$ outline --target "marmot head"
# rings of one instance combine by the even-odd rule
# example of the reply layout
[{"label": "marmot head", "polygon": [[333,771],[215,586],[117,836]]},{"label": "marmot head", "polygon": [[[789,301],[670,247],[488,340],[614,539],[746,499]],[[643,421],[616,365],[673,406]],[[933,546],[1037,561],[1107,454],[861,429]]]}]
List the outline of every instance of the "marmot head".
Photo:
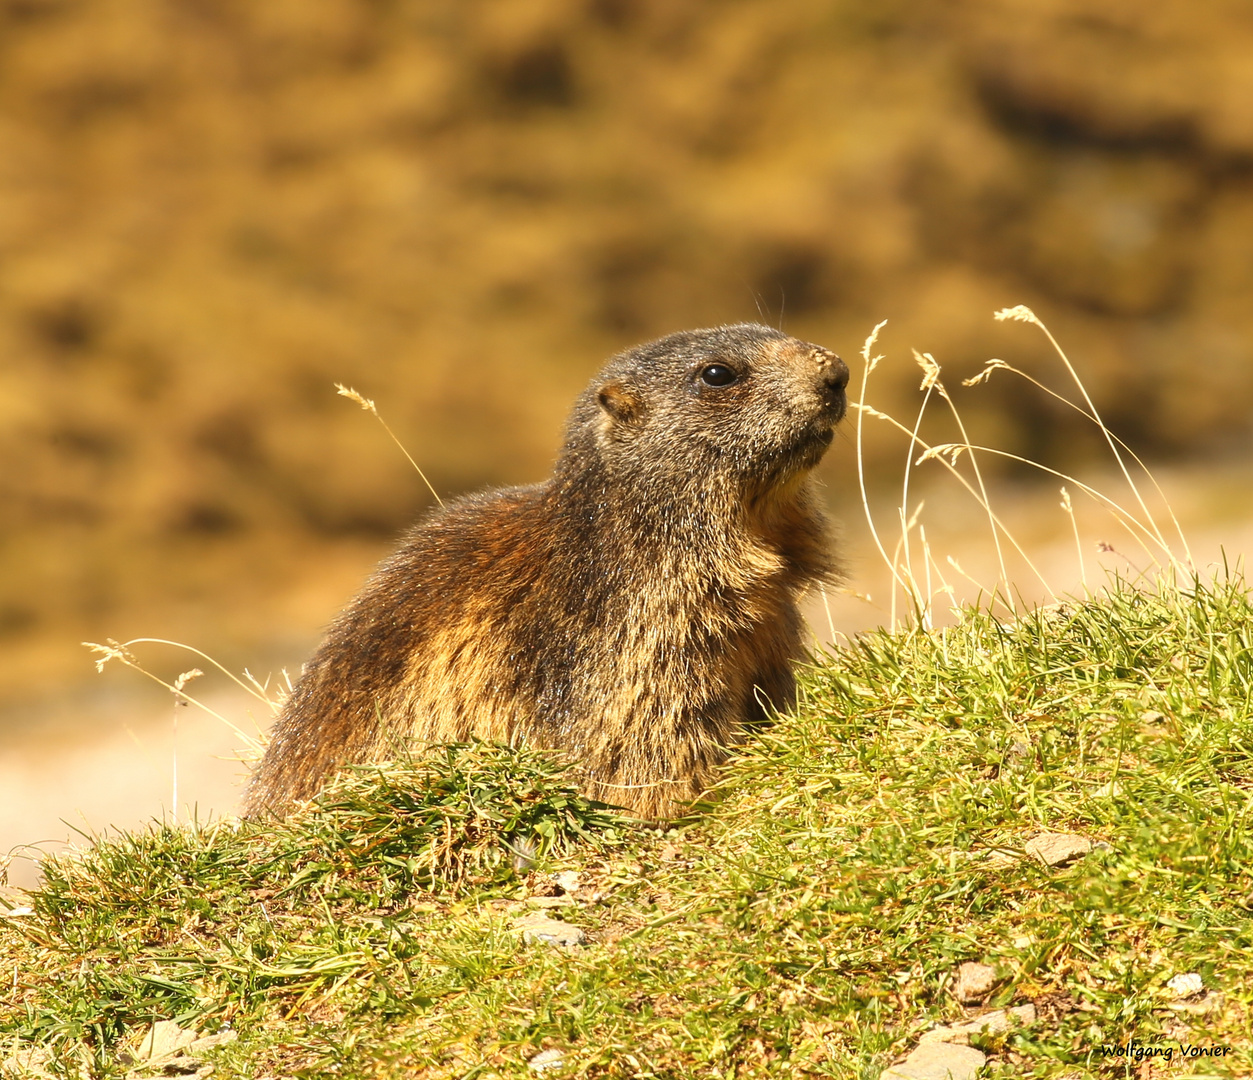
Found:
[{"label": "marmot head", "polygon": [[611,472],[644,482],[652,478],[682,479],[681,488],[734,481],[744,490],[772,488],[816,465],[833,439],[833,428],[845,413],[848,368],[836,354],[763,325],[744,324],[676,333],[612,357],[575,405],[570,422],[566,449],[582,456],[594,448]]}]

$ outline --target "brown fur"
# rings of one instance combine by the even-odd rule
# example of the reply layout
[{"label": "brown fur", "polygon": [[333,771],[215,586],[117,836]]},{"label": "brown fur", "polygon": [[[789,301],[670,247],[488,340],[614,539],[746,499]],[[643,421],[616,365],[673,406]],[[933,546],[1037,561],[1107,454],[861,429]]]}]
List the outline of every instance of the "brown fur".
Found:
[{"label": "brown fur", "polygon": [[[586,792],[654,821],[672,816],[709,786],[731,747],[772,707],[787,708],[796,694],[790,663],[801,654],[800,594],[835,574],[827,531],[808,474],[824,453],[845,407],[846,366],[834,354],[763,326],[742,325],[675,334],[613,357],[575,404],[553,477],[541,484],[471,495],[447,506],[417,526],[333,624],[276,722],[268,750],[251,781],[245,809],[254,815],[312,797],[340,765],[386,755],[399,741],[427,744],[478,739],[553,747],[578,763]],[[730,385],[710,385],[701,374],[716,363],[736,373]]]}]

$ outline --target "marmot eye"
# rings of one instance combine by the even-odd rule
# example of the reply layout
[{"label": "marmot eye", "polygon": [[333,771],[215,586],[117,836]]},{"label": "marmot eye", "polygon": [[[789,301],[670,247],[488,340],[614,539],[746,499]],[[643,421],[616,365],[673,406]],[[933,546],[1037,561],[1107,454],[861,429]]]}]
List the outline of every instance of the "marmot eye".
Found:
[{"label": "marmot eye", "polygon": [[738,377],[735,371],[725,365],[717,364],[712,364],[703,368],[700,373],[701,380],[710,386],[721,387],[733,383]]}]

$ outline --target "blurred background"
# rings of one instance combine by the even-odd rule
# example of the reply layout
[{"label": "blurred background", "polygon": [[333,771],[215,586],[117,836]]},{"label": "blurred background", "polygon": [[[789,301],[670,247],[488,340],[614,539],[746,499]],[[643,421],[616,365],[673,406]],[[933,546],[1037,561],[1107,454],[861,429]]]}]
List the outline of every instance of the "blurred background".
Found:
[{"label": "blurred background", "polygon": [[[1024,302],[1040,314],[1076,361],[1108,426],[1161,469],[1171,496],[1202,529],[1244,535],[1253,413],[1253,11],[1244,0],[1158,0],[417,0],[0,0],[0,849],[87,826],[127,825],[172,805],[171,762],[178,755],[184,804],[231,812],[238,740],[217,721],[184,713],[176,743],[168,694],[121,667],[97,675],[80,641],[149,636],[182,640],[257,675],[299,668],[326,622],[429,500],[429,494],[372,418],[334,392],[339,381],[370,397],[442,494],[544,477],[569,403],[608,354],[671,330],[731,321],[763,320],[842,352],[860,382],[862,340],[884,318],[874,402],[912,422],[919,376],[910,348],[933,352],[976,438],[1066,470],[1102,449],[1099,435],[1013,377],[965,391],[957,384],[997,355],[1064,388],[1066,375],[1037,329],[991,320],[993,310]],[[869,592],[872,555],[859,511],[852,440],[842,441],[821,469],[836,514],[845,520],[852,589]],[[904,442],[874,438],[867,445],[870,486],[895,506]],[[1009,502],[1057,507],[1056,484],[1004,465],[998,478]],[[143,659],[167,678],[203,662],[150,648]],[[840,601],[832,624],[850,631],[882,617]],[[204,692],[247,726],[242,699],[206,678]],[[941,503],[941,522],[956,535],[978,514]]]}]

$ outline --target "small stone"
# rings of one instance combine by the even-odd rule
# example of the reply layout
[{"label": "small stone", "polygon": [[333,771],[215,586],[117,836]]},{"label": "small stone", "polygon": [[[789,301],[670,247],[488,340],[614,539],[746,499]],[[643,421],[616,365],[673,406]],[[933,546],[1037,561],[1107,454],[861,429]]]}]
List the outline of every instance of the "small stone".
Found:
[{"label": "small stone", "polygon": [[540,1052],[528,1060],[528,1067],[537,1072],[543,1072],[560,1066],[564,1060],[564,1052],[557,1049],[549,1049]]},{"label": "small stone", "polygon": [[995,970],[990,966],[974,962],[965,962],[957,970],[953,993],[957,1000],[965,1004],[980,1001],[990,993],[996,981]]},{"label": "small stone", "polygon": [[919,1045],[902,1063],[891,1067],[880,1074],[880,1080],[972,1080],[986,1061],[985,1055],[972,1047],[940,1043]]},{"label": "small stone", "polygon": [[1010,851],[994,848],[989,850],[983,855],[985,863],[989,868],[996,870],[1006,869],[1017,864],[1020,859]]},{"label": "small stone", "polygon": [[555,883],[567,893],[573,894],[580,888],[581,882],[581,878],[579,873],[575,871],[565,871],[554,876]]},{"label": "small stone", "polygon": [[[24,1077],[44,1079],[64,1074],[50,1071],[53,1066],[50,1052],[42,1047],[34,1047],[21,1050],[9,1057],[0,1061],[0,1076],[7,1077],[11,1075]],[[63,1066],[64,1062],[59,1063]]]},{"label": "small stone", "polygon": [[919,1045],[925,1045],[943,1043],[967,1043],[970,1032],[965,1031],[966,1025],[957,1025],[955,1026],[939,1026],[921,1034],[919,1041]]},{"label": "small stone", "polygon": [[1167,1007],[1174,1013],[1196,1016],[1203,1016],[1218,1011],[1223,1007],[1224,999],[1222,994],[1215,992],[1206,992],[1199,996],[1187,999],[1179,999],[1169,1003]]},{"label": "small stone", "polygon": [[549,918],[541,913],[537,912],[515,920],[514,927],[522,932],[524,942],[531,944],[540,942],[565,948],[587,945],[586,933],[579,928],[563,922]]},{"label": "small stone", "polygon": [[1094,845],[1087,838],[1074,834],[1042,833],[1026,843],[1025,851],[1041,860],[1044,865],[1052,867],[1062,866],[1089,853]]},{"label": "small stone", "polygon": [[938,1027],[923,1034],[920,1039],[920,1045],[936,1043],[967,1043],[972,1035],[1002,1033],[1016,1026],[1025,1026],[1035,1022],[1036,1011],[1033,1005],[1028,1004],[1008,1010],[998,1010],[985,1014],[963,1024]]},{"label": "small stone", "polygon": [[33,908],[24,905],[20,905],[2,913],[5,917],[14,918],[29,916],[34,914]]},{"label": "small stone", "polygon": [[1167,982],[1168,989],[1172,991],[1177,1001],[1193,997],[1203,992],[1203,982],[1201,977],[1198,973],[1177,974]]},{"label": "small stone", "polygon": [[183,1075],[209,1076],[214,1066],[202,1064],[198,1059],[199,1055],[237,1038],[237,1032],[229,1029],[210,1035],[198,1035],[195,1031],[182,1028],[174,1021],[157,1021],[145,1034],[138,1048],[137,1057],[125,1056],[130,1064],[141,1064],[149,1068],[155,1067],[174,1068]]},{"label": "small stone", "polygon": [[140,1060],[151,1063],[175,1055],[196,1041],[195,1031],[180,1027],[174,1020],[164,1020],[154,1023],[141,1043],[139,1050]]},{"label": "small stone", "polygon": [[237,1032],[233,1030],[224,1030],[215,1034],[200,1036],[186,1048],[185,1052],[190,1055],[195,1055],[236,1040],[238,1036]]}]

